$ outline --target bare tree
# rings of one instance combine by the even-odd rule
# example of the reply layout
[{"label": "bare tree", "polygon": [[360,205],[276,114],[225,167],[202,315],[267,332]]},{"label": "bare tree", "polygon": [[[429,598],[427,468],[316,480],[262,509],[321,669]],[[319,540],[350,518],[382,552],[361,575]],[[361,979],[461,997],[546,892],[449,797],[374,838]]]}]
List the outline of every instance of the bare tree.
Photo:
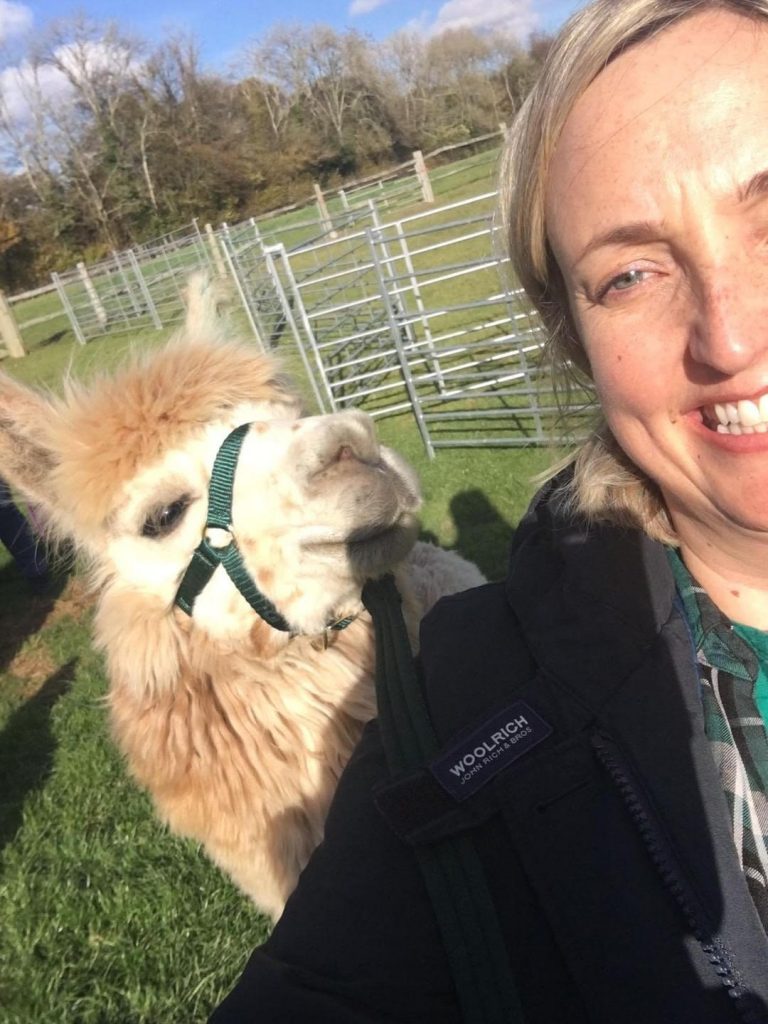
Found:
[{"label": "bare tree", "polygon": [[[30,123],[43,128],[35,132],[35,143],[48,149],[48,163],[54,163],[60,177],[66,179],[86,218],[90,218],[100,234],[111,245],[117,244],[119,220],[129,214],[136,200],[128,172],[128,155],[135,149],[131,119],[124,116],[134,68],[139,60],[140,44],[111,25],[104,27],[82,16],[53,23],[46,34],[37,44],[30,64],[34,72],[30,79],[38,86],[30,99]],[[48,87],[39,87],[44,80]]]},{"label": "bare tree", "polygon": [[386,100],[397,128],[397,135],[409,148],[418,148],[425,134],[424,128],[431,111],[431,103],[426,56],[426,41],[420,33],[401,31],[385,40],[380,49],[380,57]]},{"label": "bare tree", "polygon": [[306,96],[314,117],[341,144],[344,140],[344,132],[349,117],[360,104],[364,95],[366,72],[369,66],[366,41],[354,31],[341,34],[326,26],[318,25],[311,28],[306,35],[307,63],[306,67],[307,81]]},{"label": "bare tree", "polygon": [[43,203],[48,199],[59,169],[53,155],[50,136],[51,128],[48,117],[48,108],[38,62],[26,60],[21,66],[6,70],[4,86],[0,93],[0,137],[5,157],[4,162],[7,167],[20,167],[37,198]]},{"label": "bare tree", "polygon": [[273,143],[278,144],[284,139],[292,110],[307,94],[309,84],[307,70],[308,61],[307,44],[304,30],[295,26],[277,25],[260,41],[249,46],[245,51],[240,63],[248,77],[241,85],[248,96],[257,95],[264,105],[272,135]]},{"label": "bare tree", "polygon": [[515,37],[504,33],[496,33],[490,43],[492,64],[489,70],[489,79],[497,85],[501,95],[501,99],[506,116],[514,116],[532,87],[538,74],[539,62],[531,53],[525,49]]},{"label": "bare tree", "polygon": [[416,148],[427,149],[488,131],[515,111],[530,88],[550,39],[534,35],[526,48],[510,37],[459,29],[432,38],[406,31],[378,45],[353,31],[340,32],[326,26],[278,25],[246,49],[234,81],[202,71],[196,39],[183,33],[167,37],[151,49],[118,26],[79,16],[53,23],[24,53],[0,52],[0,184],[6,196],[6,249],[0,253],[0,277],[23,250],[25,271],[69,264],[86,249],[109,248],[181,225],[194,217],[232,220],[306,196],[310,180],[371,170]]}]

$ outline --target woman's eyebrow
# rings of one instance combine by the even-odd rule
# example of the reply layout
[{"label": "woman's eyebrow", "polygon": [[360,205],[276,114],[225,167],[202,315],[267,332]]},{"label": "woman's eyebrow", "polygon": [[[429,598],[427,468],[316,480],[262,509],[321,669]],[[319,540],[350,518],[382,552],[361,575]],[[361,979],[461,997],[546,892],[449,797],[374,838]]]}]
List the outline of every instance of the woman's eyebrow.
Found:
[{"label": "woman's eyebrow", "polygon": [[737,197],[739,202],[744,202],[750,199],[764,195],[768,193],[768,169],[755,173],[745,184],[740,185],[737,191]]},{"label": "woman's eyebrow", "polygon": [[[659,238],[659,224],[649,221],[638,221],[610,228],[595,235],[590,239],[572,265],[577,266],[587,255],[599,248],[608,246],[648,242]],[[756,173],[744,183],[738,186],[736,193],[737,201],[741,203],[768,194],[768,169]]]},{"label": "woman's eyebrow", "polygon": [[[658,223],[647,221],[637,221],[614,227],[598,233],[591,238],[574,262],[574,266],[578,265],[584,258],[596,249],[608,246],[638,243],[653,241],[659,238],[660,227]],[[768,185],[768,172],[766,172],[766,185]]]}]

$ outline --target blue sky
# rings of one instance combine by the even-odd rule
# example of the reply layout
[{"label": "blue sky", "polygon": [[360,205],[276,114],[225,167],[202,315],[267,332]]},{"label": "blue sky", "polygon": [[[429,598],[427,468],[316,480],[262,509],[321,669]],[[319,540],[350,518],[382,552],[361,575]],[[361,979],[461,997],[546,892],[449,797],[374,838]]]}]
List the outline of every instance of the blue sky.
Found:
[{"label": "blue sky", "polygon": [[470,24],[476,27],[508,28],[523,36],[534,28],[552,31],[580,4],[582,0],[428,0],[286,0],[164,0],[34,0],[28,3],[0,0],[0,40],[12,45],[25,30],[35,32],[51,19],[66,16],[78,10],[102,19],[112,18],[145,38],[158,39],[170,28],[179,27],[192,31],[199,39],[205,64],[212,69],[224,70],[244,44],[263,35],[270,26],[278,22],[316,23],[323,22],[340,29],[352,27],[379,40],[404,27],[418,27],[425,32],[433,32],[442,28]]}]

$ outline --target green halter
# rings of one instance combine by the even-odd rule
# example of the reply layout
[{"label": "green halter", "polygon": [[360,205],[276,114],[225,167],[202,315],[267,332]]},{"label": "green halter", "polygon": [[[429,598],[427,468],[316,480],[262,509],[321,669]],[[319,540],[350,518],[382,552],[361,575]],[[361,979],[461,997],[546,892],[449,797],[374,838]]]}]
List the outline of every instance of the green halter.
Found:
[{"label": "green halter", "polygon": [[[204,536],[195,550],[176,593],[175,602],[187,615],[192,615],[195,600],[209,581],[218,566],[222,565],[238,591],[263,620],[278,631],[291,632],[290,626],[273,604],[259,589],[247,570],[232,532],[232,500],[235,470],[243,442],[251,424],[242,424],[231,432],[224,440],[215,458],[209,488],[209,501],[205,529],[218,529],[226,532],[231,539],[225,546],[215,546]],[[335,622],[326,628],[334,630],[344,629],[354,620],[355,615]]]}]

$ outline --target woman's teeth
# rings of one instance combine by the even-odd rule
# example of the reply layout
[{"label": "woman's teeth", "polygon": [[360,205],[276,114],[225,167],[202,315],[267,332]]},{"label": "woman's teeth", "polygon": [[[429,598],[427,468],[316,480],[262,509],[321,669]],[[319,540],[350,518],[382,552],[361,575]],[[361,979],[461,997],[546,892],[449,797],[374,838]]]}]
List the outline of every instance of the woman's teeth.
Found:
[{"label": "woman's teeth", "polygon": [[768,393],[761,395],[759,401],[743,400],[733,403],[716,404],[712,407],[717,421],[716,429],[718,433],[736,435],[768,432]]}]

